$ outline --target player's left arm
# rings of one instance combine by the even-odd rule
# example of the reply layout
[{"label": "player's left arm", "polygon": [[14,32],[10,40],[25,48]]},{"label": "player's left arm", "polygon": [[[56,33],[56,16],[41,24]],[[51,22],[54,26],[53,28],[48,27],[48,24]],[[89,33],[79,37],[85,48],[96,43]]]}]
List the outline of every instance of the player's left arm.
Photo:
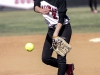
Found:
[{"label": "player's left arm", "polygon": [[66,6],[67,8],[66,4],[66,0],[58,0],[59,4],[58,2],[59,6],[58,4],[58,10],[59,20],[57,26],[56,24],[56,28],[54,32],[53,37],[58,36],[60,30],[64,22],[64,18],[66,14],[66,9],[67,11]]}]

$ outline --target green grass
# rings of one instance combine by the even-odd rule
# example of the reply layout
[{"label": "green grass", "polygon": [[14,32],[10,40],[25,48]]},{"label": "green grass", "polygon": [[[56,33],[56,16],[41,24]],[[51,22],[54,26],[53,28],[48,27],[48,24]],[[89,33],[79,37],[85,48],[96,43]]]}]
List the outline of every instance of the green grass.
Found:
[{"label": "green grass", "polygon": [[35,13],[31,10],[27,11],[17,11],[5,12],[1,12],[0,15],[0,35],[4,36],[7,35],[23,35],[38,34],[44,34],[47,28],[45,24],[44,20],[40,14]]},{"label": "green grass", "polygon": [[[4,36],[17,35],[27,35],[42,34],[46,34],[47,30],[47,26],[44,20],[44,19],[41,14],[37,13],[36,13],[32,10],[22,10],[20,11],[1,11],[0,14],[0,36]],[[100,32],[100,11],[98,14],[94,14],[90,12],[90,8],[88,7],[80,7],[75,8],[68,8],[68,12],[67,13],[70,18],[71,25],[72,27],[73,33],[93,33]],[[100,7],[98,7],[98,10],[100,10]]]},{"label": "green grass", "polygon": [[[97,14],[95,14],[91,13],[89,8],[87,7],[81,7],[79,8],[69,8],[68,13],[67,13],[71,19],[71,23],[72,27],[74,33],[81,33],[79,32],[84,33],[89,33],[93,32],[91,33],[100,32],[100,12]],[[98,10],[100,10],[100,7],[98,7]]]}]

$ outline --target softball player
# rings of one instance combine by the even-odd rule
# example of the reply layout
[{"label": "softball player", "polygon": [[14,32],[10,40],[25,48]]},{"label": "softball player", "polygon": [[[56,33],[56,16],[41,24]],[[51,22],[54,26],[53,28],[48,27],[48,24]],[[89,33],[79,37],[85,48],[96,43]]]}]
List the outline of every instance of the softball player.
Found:
[{"label": "softball player", "polygon": [[97,8],[97,0],[89,0],[89,4],[90,8],[93,13],[98,13]]},{"label": "softball player", "polygon": [[57,75],[65,75],[66,72],[67,74],[68,75],[73,75],[73,71],[74,65],[72,64],[66,64],[66,56],[63,57],[57,54],[57,58],[52,57],[53,49],[51,49],[52,43],[52,37],[53,37],[57,36],[67,38],[64,40],[69,43],[70,41],[72,32],[68,16],[66,14],[67,9],[66,8],[66,0],[35,0],[34,5],[34,11],[38,13],[41,13],[43,16],[48,26],[48,30],[45,40],[43,48],[42,56],[42,60],[45,64],[58,68],[58,72]]}]

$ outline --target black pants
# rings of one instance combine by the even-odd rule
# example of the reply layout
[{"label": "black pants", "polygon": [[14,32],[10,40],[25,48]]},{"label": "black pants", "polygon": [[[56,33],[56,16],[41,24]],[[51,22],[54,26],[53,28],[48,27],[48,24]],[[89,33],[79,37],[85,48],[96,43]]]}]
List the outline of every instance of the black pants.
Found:
[{"label": "black pants", "polygon": [[[58,75],[65,75],[66,69],[67,69],[66,62],[66,57],[67,56],[63,57],[57,54],[57,58],[52,57],[53,50],[51,49],[50,49],[52,45],[52,38],[55,28],[55,27],[51,28],[48,28],[48,30],[44,44],[42,56],[42,60],[45,64],[50,65],[54,67],[58,68]],[[65,37],[67,39],[65,39],[69,44],[70,41],[72,32],[70,24],[66,24],[68,25],[63,25],[60,32],[59,33],[60,38],[61,37]]]},{"label": "black pants", "polygon": [[91,11],[96,10],[97,10],[97,0],[89,0],[89,5],[91,9]]}]

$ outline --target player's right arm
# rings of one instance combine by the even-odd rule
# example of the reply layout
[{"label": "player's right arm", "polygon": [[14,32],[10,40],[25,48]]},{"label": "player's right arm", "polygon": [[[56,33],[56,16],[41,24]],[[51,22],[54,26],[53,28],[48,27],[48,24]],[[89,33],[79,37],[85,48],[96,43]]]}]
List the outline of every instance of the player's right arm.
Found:
[{"label": "player's right arm", "polygon": [[40,4],[41,0],[35,0],[34,3],[34,11],[38,13],[44,14],[48,14],[50,10],[48,9],[42,9],[40,6]]}]

